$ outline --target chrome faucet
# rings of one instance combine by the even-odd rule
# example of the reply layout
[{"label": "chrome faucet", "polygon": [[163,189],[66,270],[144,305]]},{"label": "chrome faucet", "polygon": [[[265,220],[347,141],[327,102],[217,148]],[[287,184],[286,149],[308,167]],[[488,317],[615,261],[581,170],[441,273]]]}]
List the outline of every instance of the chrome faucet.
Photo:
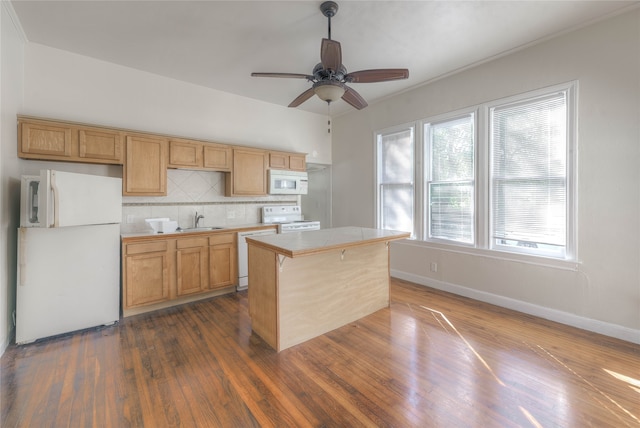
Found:
[{"label": "chrome faucet", "polygon": [[204,218],[204,216],[202,215],[198,215],[198,214],[196,211],[195,218],[195,226],[193,227],[197,228],[199,227],[199,223],[200,219]]}]

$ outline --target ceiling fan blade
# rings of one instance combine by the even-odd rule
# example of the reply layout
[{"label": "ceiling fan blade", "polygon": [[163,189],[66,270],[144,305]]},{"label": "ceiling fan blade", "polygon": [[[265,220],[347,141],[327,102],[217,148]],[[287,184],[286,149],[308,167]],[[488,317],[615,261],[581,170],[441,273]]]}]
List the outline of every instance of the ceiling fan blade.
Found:
[{"label": "ceiling fan blade", "polygon": [[323,37],[321,47],[321,62],[324,69],[329,70],[338,71],[342,65],[341,46],[339,42],[324,38]]},{"label": "ceiling fan blade", "polygon": [[364,70],[348,73],[345,77],[345,81],[353,83],[369,83],[380,82],[404,79],[408,78],[409,74],[409,69],[372,69],[370,70]]},{"label": "ceiling fan blade", "polygon": [[346,86],[345,87],[346,90],[342,97],[342,99],[358,110],[365,108],[368,104],[356,91]]},{"label": "ceiling fan blade", "polygon": [[252,78],[253,77],[264,77],[287,78],[304,78],[313,81],[314,77],[310,75],[293,73],[251,73]]},{"label": "ceiling fan blade", "polygon": [[288,105],[288,107],[296,107],[300,105],[307,100],[312,97],[315,93],[313,88],[310,88],[301,94]]}]

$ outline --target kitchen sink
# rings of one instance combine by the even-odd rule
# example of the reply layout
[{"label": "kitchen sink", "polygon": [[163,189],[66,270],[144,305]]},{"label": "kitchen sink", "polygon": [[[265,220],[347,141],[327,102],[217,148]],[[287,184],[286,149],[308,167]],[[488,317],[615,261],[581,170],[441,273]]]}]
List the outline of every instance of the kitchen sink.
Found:
[{"label": "kitchen sink", "polygon": [[187,228],[185,229],[179,228],[175,231],[181,233],[188,232],[207,231],[224,229],[221,227],[198,227],[196,228]]}]

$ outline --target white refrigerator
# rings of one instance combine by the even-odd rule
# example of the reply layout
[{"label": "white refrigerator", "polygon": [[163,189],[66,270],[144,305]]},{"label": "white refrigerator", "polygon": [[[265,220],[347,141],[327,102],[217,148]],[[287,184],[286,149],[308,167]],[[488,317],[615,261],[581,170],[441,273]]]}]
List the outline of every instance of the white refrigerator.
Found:
[{"label": "white refrigerator", "polygon": [[121,178],[115,178],[48,170],[42,170],[39,176],[23,176],[21,193],[21,226],[18,232],[18,257],[16,307],[16,344],[22,344],[32,342],[38,339],[92,327],[111,324],[119,320],[120,288],[120,225],[122,213]]}]

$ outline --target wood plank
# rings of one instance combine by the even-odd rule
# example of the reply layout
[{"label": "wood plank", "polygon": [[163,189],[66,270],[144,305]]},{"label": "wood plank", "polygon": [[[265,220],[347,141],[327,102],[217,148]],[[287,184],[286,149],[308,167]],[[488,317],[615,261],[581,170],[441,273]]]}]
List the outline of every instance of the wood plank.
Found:
[{"label": "wood plank", "polygon": [[142,426],[449,426],[515,427],[526,426],[577,426],[628,427],[640,425],[638,401],[640,346],[402,281],[392,280],[390,307],[277,354],[251,330],[247,292],[235,293],[124,319],[115,326],[92,329],[20,346],[10,345],[0,360],[0,427],[63,426],[137,427]]}]

